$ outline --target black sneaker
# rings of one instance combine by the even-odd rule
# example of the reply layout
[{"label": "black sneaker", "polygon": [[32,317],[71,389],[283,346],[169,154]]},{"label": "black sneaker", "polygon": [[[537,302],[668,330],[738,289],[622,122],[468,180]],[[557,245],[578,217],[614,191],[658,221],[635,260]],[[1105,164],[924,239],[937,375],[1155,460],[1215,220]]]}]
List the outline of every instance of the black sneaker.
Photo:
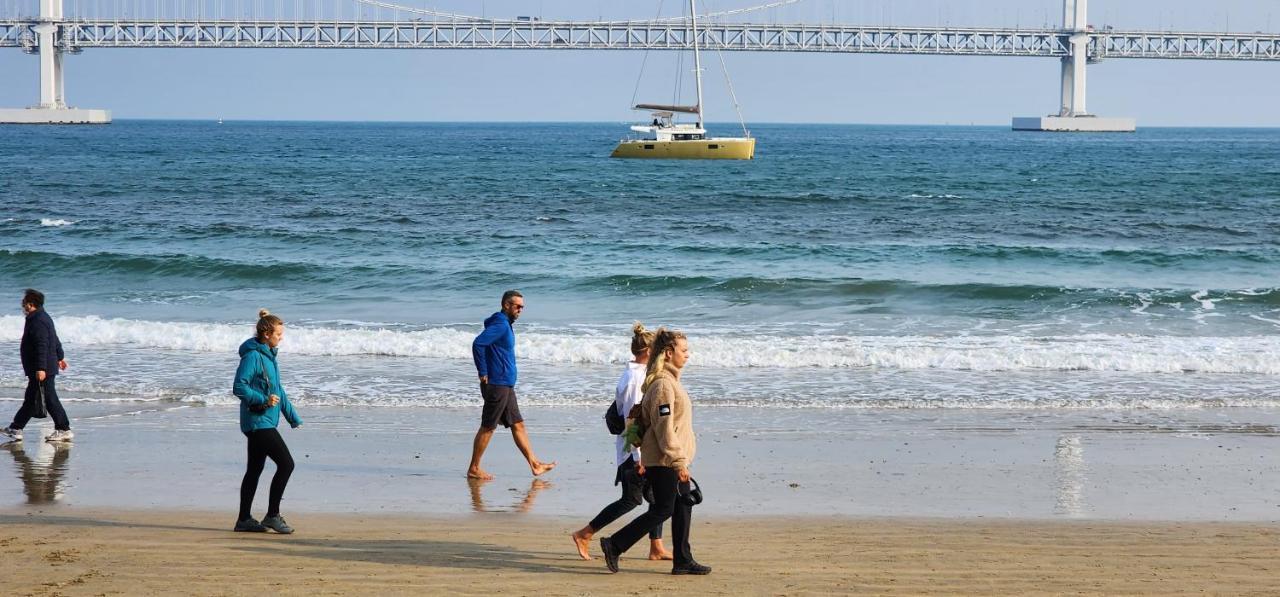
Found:
[{"label": "black sneaker", "polygon": [[618,561],[620,555],[608,537],[600,538],[600,547],[603,554],[603,558],[609,571],[616,574],[619,570]]},{"label": "black sneaker", "polygon": [[674,566],[672,570],[672,575],[709,575],[713,569],[709,566],[701,565],[695,561],[691,561],[690,563],[681,565]]},{"label": "black sneaker", "polygon": [[278,515],[274,516],[268,516],[263,519],[262,526],[269,528],[280,534],[292,534],[294,531],[285,521],[281,516]]},{"label": "black sneaker", "polygon": [[256,520],[251,517],[239,521],[235,524],[234,531],[237,532],[255,532],[259,533],[266,532],[268,529]]}]

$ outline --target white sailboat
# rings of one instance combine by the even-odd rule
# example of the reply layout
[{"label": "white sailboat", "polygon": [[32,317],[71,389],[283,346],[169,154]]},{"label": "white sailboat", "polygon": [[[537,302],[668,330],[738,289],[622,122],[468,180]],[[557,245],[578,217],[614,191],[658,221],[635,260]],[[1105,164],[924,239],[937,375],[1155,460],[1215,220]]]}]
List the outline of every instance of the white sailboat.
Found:
[{"label": "white sailboat", "polygon": [[[704,125],[702,69],[699,43],[697,14],[695,0],[690,0],[691,21],[697,95],[697,104],[691,106],[638,103],[633,109],[649,111],[653,121],[646,125],[631,126],[632,131],[646,134],[647,138],[622,140],[611,155],[616,158],[667,159],[726,159],[749,160],[754,158],[755,139],[748,135],[744,137],[708,137]],[[696,114],[696,123],[675,123],[676,114]]]}]

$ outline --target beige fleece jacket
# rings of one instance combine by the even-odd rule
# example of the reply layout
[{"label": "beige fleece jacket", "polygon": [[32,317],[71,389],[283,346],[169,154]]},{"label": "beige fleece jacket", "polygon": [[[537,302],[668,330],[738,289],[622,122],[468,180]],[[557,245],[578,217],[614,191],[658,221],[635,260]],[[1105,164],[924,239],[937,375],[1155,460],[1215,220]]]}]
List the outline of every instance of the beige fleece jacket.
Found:
[{"label": "beige fleece jacket", "polygon": [[677,469],[687,469],[693,461],[696,451],[696,438],[693,431],[691,401],[679,380],[680,370],[668,364],[644,393],[643,399],[637,408],[641,411],[642,421],[646,428],[641,444],[642,464],[647,467],[652,466],[669,467]]}]

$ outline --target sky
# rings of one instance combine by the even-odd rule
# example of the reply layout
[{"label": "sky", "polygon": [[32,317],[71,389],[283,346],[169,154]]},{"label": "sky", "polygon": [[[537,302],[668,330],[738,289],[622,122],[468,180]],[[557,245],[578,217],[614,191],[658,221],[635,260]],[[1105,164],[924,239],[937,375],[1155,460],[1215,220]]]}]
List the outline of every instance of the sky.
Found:
[{"label": "sky", "polygon": [[[75,107],[111,109],[115,118],[195,118],[378,121],[631,121],[639,116],[628,108],[638,84],[640,101],[671,101],[679,56],[673,52],[634,51],[291,50],[217,49],[92,49],[65,58],[67,100]],[[1034,58],[727,52],[724,57],[747,122],[785,122],[896,124],[1008,124],[1011,117],[1057,113],[1060,71],[1056,59]],[[1134,117],[1144,126],[1280,126],[1280,64],[1219,61],[1112,59],[1089,68],[1089,110],[1098,115]],[[791,5],[725,18],[774,22],[832,22],[873,25],[1042,27],[1061,23],[1061,0],[802,0]],[[1280,0],[1091,0],[1090,23],[1119,29],[1280,32]],[[372,19],[390,12],[348,0],[65,0],[68,15],[110,15],[119,1],[125,14],[253,16],[300,13]],[[539,16],[545,19],[641,19],[684,14],[680,0],[380,0],[421,9],[492,17]],[[6,48],[0,51],[0,107],[22,107],[38,102],[37,57]],[[736,121],[718,58],[707,55],[706,80],[708,121]],[[707,0],[699,3],[703,13],[755,6],[778,0]],[[0,20],[36,11],[35,0],[0,0]]]}]

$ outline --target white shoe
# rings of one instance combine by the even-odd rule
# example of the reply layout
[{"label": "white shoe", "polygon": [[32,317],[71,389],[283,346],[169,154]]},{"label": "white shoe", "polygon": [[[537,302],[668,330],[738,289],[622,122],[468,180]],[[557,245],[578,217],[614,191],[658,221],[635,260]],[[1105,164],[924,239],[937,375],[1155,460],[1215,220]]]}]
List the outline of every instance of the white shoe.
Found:
[{"label": "white shoe", "polygon": [[68,442],[73,439],[74,435],[70,430],[56,430],[46,438],[46,441],[51,442]]},{"label": "white shoe", "polygon": [[23,438],[22,430],[14,430],[9,427],[6,427],[2,430],[0,430],[0,442],[6,443],[11,442],[21,442]]}]

